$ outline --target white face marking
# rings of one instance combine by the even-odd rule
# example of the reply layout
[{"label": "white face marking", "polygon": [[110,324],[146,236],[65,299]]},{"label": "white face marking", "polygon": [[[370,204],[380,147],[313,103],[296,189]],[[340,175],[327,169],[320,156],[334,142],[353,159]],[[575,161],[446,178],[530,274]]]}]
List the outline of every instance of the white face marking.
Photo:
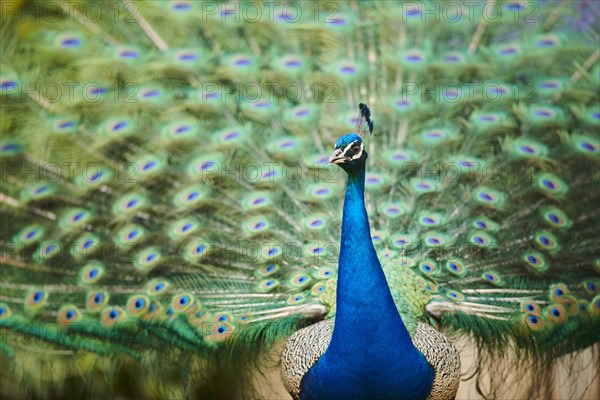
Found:
[{"label": "white face marking", "polygon": [[353,160],[358,159],[360,158],[364,149],[364,145],[361,141],[360,146],[360,151],[352,157]]},{"label": "white face marking", "polygon": [[353,155],[352,157],[346,156],[346,152],[348,152],[353,146],[357,145],[358,141],[354,141],[346,146],[343,150],[341,148],[335,149],[333,154],[328,161],[331,163],[343,163],[348,161],[353,160],[359,159],[362,155],[364,148],[363,142],[360,142],[360,149],[358,153]]}]

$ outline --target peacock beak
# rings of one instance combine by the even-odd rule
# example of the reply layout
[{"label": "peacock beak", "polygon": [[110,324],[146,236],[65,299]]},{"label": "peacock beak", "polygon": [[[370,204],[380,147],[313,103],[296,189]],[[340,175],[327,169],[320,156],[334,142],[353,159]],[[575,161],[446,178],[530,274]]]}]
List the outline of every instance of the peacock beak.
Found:
[{"label": "peacock beak", "polygon": [[330,164],[340,164],[345,162],[349,160],[349,158],[343,155],[343,153],[342,149],[335,149],[332,155],[330,156],[329,161]]}]

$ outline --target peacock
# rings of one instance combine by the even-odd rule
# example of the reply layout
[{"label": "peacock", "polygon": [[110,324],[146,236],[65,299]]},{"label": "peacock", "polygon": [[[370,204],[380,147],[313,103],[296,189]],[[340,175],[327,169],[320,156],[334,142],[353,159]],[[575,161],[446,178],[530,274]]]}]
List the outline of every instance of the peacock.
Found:
[{"label": "peacock", "polygon": [[[300,1],[246,1],[138,0],[82,1],[7,0],[1,3],[0,142],[0,359],[1,393],[4,398],[260,398],[254,377],[279,364],[283,383],[293,399],[454,399],[461,379],[474,378],[481,396],[502,398],[509,384],[502,379],[506,371],[522,374],[529,398],[548,395],[552,366],[565,362],[573,380],[582,369],[575,356],[589,349],[597,367],[600,338],[600,98],[599,4],[594,1],[552,1],[488,0],[484,2]],[[468,337],[478,349],[473,376],[463,377],[455,341]],[[489,386],[480,384],[485,371],[493,371]]]}]

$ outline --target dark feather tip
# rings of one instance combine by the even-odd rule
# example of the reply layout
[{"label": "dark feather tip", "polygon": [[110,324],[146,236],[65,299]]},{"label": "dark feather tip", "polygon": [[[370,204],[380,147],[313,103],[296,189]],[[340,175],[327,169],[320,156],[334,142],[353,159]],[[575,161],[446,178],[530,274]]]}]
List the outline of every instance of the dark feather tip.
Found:
[{"label": "dark feather tip", "polygon": [[365,117],[367,121],[368,119],[369,121],[370,115],[371,115],[370,110],[367,105],[363,103],[359,103],[359,109],[361,112],[361,116]]},{"label": "dark feather tip", "polygon": [[362,103],[359,103],[360,116],[362,119],[363,117],[366,122],[369,129],[369,133],[372,134],[373,132],[374,127],[374,123],[371,119],[371,113],[369,108],[366,104]]}]

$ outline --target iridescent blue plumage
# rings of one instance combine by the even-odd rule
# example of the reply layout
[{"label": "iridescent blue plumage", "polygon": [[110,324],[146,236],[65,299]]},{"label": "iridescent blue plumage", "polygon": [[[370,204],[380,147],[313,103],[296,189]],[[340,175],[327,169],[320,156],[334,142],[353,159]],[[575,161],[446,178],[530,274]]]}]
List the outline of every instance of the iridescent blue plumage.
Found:
[{"label": "iridescent blue plumage", "polygon": [[[304,376],[301,383],[301,399],[376,399],[380,398],[407,399],[425,399],[430,392],[434,375],[433,369],[414,345],[408,332],[397,310],[372,242],[367,214],[364,202],[366,153],[363,149],[362,140],[356,134],[349,134],[340,138],[335,145],[336,151],[330,162],[338,163],[348,174],[348,178],[344,203],[336,303],[337,309],[332,337],[326,352]],[[344,149],[348,150],[340,155],[339,151]]]},{"label": "iridescent blue plumage", "polygon": [[361,141],[361,137],[356,134],[354,134],[350,133],[343,136],[338,139],[335,145],[335,149],[338,149],[346,147],[346,146],[355,141]]}]

